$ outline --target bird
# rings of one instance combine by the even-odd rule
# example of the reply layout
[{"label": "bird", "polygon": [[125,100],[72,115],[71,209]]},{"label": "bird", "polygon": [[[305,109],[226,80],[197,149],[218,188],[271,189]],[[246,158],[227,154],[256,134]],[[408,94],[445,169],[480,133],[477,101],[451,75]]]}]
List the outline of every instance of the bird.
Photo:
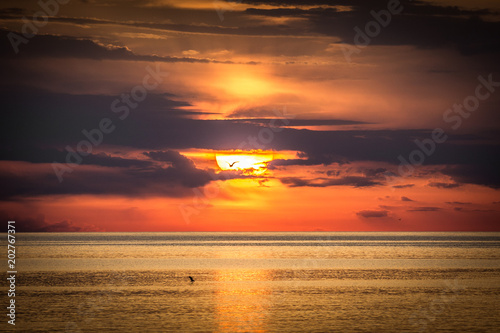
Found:
[{"label": "bird", "polygon": [[195,282],[195,281],[190,275],[189,278],[191,281],[191,283]]},{"label": "bird", "polygon": [[238,163],[240,161],[236,161],[232,163],[227,162],[229,166],[229,167],[233,167],[235,163]]}]

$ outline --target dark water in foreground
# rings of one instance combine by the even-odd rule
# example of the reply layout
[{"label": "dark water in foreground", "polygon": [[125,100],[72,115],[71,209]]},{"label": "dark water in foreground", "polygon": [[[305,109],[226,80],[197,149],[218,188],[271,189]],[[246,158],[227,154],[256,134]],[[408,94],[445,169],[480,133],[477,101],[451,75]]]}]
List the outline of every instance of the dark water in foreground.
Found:
[{"label": "dark water in foreground", "polygon": [[[19,234],[16,242],[18,270],[16,331],[87,332],[406,332],[500,332],[500,233],[67,233],[45,234]],[[0,326],[4,330],[10,328],[5,318]],[[192,276],[196,281],[192,284],[187,277]]]}]

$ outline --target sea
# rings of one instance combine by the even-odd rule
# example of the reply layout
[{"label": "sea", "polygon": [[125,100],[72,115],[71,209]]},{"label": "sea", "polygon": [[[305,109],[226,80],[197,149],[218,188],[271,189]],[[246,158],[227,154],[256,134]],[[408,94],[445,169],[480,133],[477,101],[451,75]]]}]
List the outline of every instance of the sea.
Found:
[{"label": "sea", "polygon": [[[26,332],[449,332],[500,332],[500,233],[433,232],[189,232],[125,233],[16,233],[15,326],[8,324],[8,285],[5,278],[1,296],[3,312],[0,330]],[[7,234],[2,235],[4,274],[7,278]]]}]

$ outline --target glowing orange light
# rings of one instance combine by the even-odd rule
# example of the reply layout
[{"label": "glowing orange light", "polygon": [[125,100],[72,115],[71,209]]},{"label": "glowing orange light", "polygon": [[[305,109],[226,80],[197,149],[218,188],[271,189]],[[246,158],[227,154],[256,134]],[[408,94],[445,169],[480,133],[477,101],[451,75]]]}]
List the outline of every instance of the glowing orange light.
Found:
[{"label": "glowing orange light", "polygon": [[273,152],[265,152],[259,151],[257,152],[221,152],[216,154],[216,160],[217,164],[221,170],[239,170],[244,172],[244,173],[257,175],[265,173],[267,169],[267,163],[273,160]]}]

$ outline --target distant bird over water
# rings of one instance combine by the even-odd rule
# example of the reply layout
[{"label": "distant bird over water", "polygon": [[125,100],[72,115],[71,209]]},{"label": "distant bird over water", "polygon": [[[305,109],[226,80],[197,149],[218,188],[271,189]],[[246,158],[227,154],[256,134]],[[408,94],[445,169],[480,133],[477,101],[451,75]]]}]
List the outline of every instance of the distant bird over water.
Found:
[{"label": "distant bird over water", "polygon": [[232,163],[227,162],[225,163],[228,163],[229,167],[233,167],[234,165],[235,164],[239,162],[240,161],[236,161]]},{"label": "distant bird over water", "polygon": [[191,282],[191,283],[195,282],[195,281],[190,275],[189,278]]}]

